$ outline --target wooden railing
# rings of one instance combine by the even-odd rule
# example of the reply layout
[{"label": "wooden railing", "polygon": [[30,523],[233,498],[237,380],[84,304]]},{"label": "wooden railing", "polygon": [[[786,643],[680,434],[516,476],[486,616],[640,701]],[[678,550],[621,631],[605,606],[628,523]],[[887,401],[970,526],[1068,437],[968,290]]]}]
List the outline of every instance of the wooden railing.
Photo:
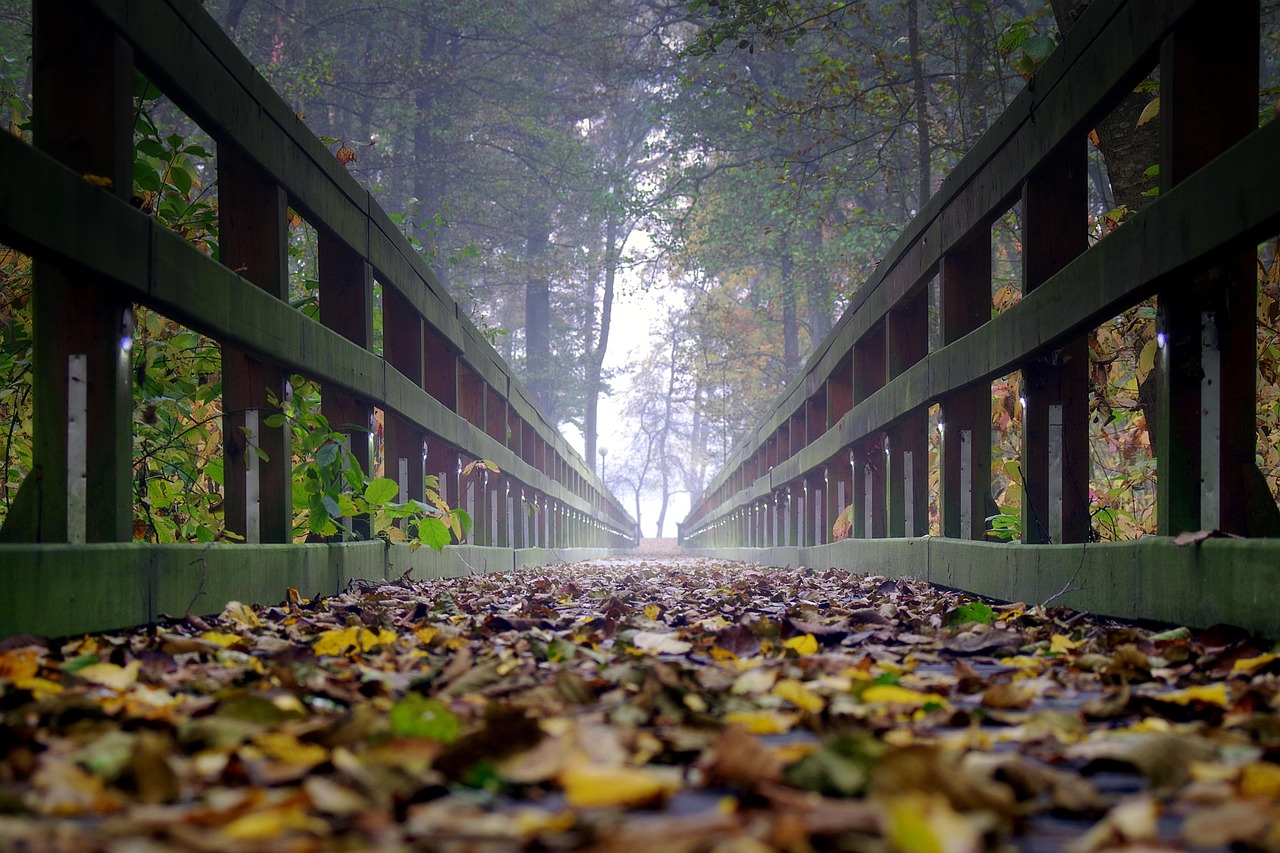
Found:
[{"label": "wooden railing", "polygon": [[[939,404],[941,535],[956,540],[984,540],[991,514],[991,381],[1018,370],[1022,375],[1021,528],[1023,543],[1086,543],[1090,537],[1087,334],[1099,324],[1151,296],[1158,296],[1157,514],[1161,535],[1204,529],[1251,537],[1280,535],[1276,505],[1255,465],[1255,345],[1256,247],[1280,226],[1280,121],[1258,128],[1259,3],[1175,0],[1109,0],[1093,3],[1019,96],[954,170],[907,229],[761,426],[735,451],[681,527],[686,546],[705,548],[809,548],[830,543],[832,521],[851,504],[854,541],[848,554],[916,554],[915,572],[1004,598],[1030,597],[1028,580],[987,572],[982,564],[1014,566],[1056,580],[1039,591],[1072,590],[1071,572],[1087,566],[1085,548],[957,547],[932,539],[928,564],[918,538],[929,533],[929,409]],[[1159,63],[1160,194],[1159,199],[1093,246],[1088,247],[1087,136],[1093,127]],[[1229,604],[1186,617],[1200,593],[1171,581],[1168,596],[1190,596],[1182,610],[1145,603],[1132,586],[1102,606],[1124,615],[1174,619],[1239,621],[1276,629],[1280,619],[1256,598],[1278,578],[1271,568],[1242,581],[1255,602],[1233,618]],[[992,224],[1020,200],[1023,299],[992,317]],[[1119,575],[1151,542],[1098,548]],[[941,346],[929,352],[929,286],[938,277]],[[1237,546],[1212,546],[1227,565],[1242,564]],[[898,548],[871,540],[897,538]]]},{"label": "wooden railing", "polygon": [[[320,383],[323,412],[332,424],[370,424],[376,406],[384,412],[386,473],[401,484],[402,498],[423,499],[424,475],[438,475],[445,499],[470,511],[476,521],[470,544],[495,551],[481,556],[490,568],[537,559],[531,549],[616,548],[632,545],[634,521],[536,407],[501,358],[472,325],[391,220],[257,72],[195,0],[35,0],[33,42],[34,146],[0,133],[0,239],[34,257],[34,380],[36,480],[18,495],[30,513],[21,534],[36,546],[0,546],[0,634],[28,627],[77,630],[149,620],[194,590],[214,601],[220,593],[279,597],[291,578],[255,576],[249,588],[214,589],[212,559],[232,578],[271,544],[292,541],[291,453],[286,428],[266,424],[292,372]],[[190,565],[190,551],[155,562],[168,550],[122,545],[72,559],[80,574],[50,574],[49,543],[126,543],[132,538],[130,346],[134,303],[143,304],[216,340],[222,347],[225,525],[250,544],[200,550],[202,579],[174,587],[169,602],[157,601],[167,566]],[[217,143],[220,264],[130,205],[134,130],[132,92],[135,65]],[[318,234],[320,323],[288,305],[286,214],[292,207]],[[341,558],[296,547],[293,568],[322,561],[325,588],[365,571],[381,577],[387,560],[368,556],[379,541]],[[373,352],[374,280],[383,287],[383,353]],[[491,459],[502,473],[464,481],[457,475],[465,461]],[[63,582],[79,616],[41,620],[31,613],[60,607]],[[373,461],[370,430],[352,429],[348,437],[358,458]],[[434,559],[423,551],[399,553],[398,571]],[[462,549],[464,565],[481,558]]]}]

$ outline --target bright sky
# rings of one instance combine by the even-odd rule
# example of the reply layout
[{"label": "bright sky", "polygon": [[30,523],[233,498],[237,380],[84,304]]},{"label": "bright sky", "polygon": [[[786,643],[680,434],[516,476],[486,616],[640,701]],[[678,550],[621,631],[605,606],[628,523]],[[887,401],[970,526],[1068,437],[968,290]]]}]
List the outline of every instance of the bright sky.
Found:
[{"label": "bright sky", "polygon": [[[662,280],[646,292],[633,280],[621,288],[614,305],[612,329],[604,366],[606,371],[618,371],[613,383],[614,394],[599,400],[599,446],[607,450],[604,474],[607,482],[614,465],[621,465],[634,428],[622,416],[635,368],[648,352],[672,294]],[[662,537],[676,537],[676,522],[684,520],[690,509],[689,495],[681,493],[672,496],[667,512]],[[640,509],[642,533],[645,538],[657,536],[656,525],[660,502],[658,496],[642,496]],[[582,454],[584,449],[583,436],[574,426],[566,424],[560,428],[567,441]],[[616,495],[628,512],[635,515],[635,496],[628,488],[617,487]]]}]

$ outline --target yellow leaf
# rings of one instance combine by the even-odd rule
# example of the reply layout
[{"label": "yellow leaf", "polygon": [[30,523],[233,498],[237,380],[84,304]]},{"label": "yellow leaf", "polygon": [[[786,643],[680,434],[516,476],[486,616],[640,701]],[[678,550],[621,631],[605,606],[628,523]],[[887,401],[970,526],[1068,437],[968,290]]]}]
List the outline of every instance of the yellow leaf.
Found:
[{"label": "yellow leaf", "polygon": [[1160,97],[1158,96],[1151,100],[1142,111],[1136,123],[1136,127],[1140,127],[1149,122],[1158,116],[1160,112]]},{"label": "yellow leaf", "polygon": [[440,634],[439,628],[427,626],[418,629],[414,631],[414,635],[419,641],[425,645],[430,645]]},{"label": "yellow leaf", "polygon": [[784,679],[775,684],[771,692],[780,698],[784,699],[802,710],[815,714],[819,713],[825,708],[825,702],[822,697],[813,692],[801,681],[794,679]]},{"label": "yellow leaf", "polygon": [[645,769],[624,766],[610,767],[580,761],[573,763],[559,774],[559,782],[570,806],[577,808],[620,806],[637,806],[663,800],[678,790],[679,784],[674,779],[658,775]]},{"label": "yellow leaf", "polygon": [[944,708],[948,707],[948,701],[943,697],[936,694],[916,691],[894,685],[877,685],[873,684],[862,691],[860,698],[863,702],[879,704],[905,705],[914,708],[922,707],[928,704],[935,704]]},{"label": "yellow leaf", "polygon": [[85,181],[95,186],[103,188],[111,188],[113,185],[113,180],[109,177],[86,173],[81,176]]},{"label": "yellow leaf", "polygon": [[39,669],[39,656],[36,649],[30,647],[0,654],[0,680],[20,681],[34,678]]},{"label": "yellow leaf", "polygon": [[340,655],[350,652],[366,652],[379,645],[389,645],[397,639],[395,632],[384,629],[375,632],[366,628],[353,626],[348,628],[325,631],[317,639],[313,646],[313,651],[318,655]]},{"label": "yellow leaf", "polygon": [[201,633],[200,638],[225,648],[229,648],[238,644],[243,644],[243,638],[236,634],[213,631]]},{"label": "yellow leaf", "polygon": [[885,836],[890,848],[898,853],[946,853],[982,849],[981,839],[976,827],[955,811],[944,796],[913,793],[891,798],[887,804]]},{"label": "yellow leaf", "polygon": [[733,661],[737,660],[737,655],[730,651],[724,649],[718,646],[713,646],[709,653],[712,659],[718,661]]},{"label": "yellow leaf", "polygon": [[661,612],[661,608],[655,604],[648,604],[643,609],[644,615],[651,620],[657,620],[657,619]]},{"label": "yellow leaf", "polygon": [[288,832],[298,830],[314,832],[318,834],[327,831],[327,824],[318,818],[310,816],[297,805],[285,808],[271,809],[250,812],[235,819],[222,828],[222,834],[230,840],[243,841],[265,840],[277,838]]},{"label": "yellow leaf", "polygon": [[1067,651],[1077,649],[1082,643],[1073,641],[1067,636],[1060,634],[1055,634],[1051,636],[1050,651],[1053,653],[1061,654]]},{"label": "yellow leaf", "polygon": [[36,700],[63,693],[64,687],[60,684],[43,678],[33,677],[13,681],[17,688],[30,692]]},{"label": "yellow leaf", "polygon": [[742,726],[752,735],[782,734],[790,731],[796,721],[795,715],[775,711],[761,710],[752,712],[730,712],[725,715],[724,720],[725,724],[737,724]]},{"label": "yellow leaf", "polygon": [[1223,707],[1228,707],[1229,699],[1226,682],[1218,682],[1210,685],[1194,686],[1181,690],[1160,694],[1157,698],[1163,701],[1172,702],[1184,706],[1196,701]]},{"label": "yellow leaf", "polygon": [[328,759],[328,751],[321,745],[301,742],[294,735],[278,732],[266,732],[257,736],[253,742],[263,753],[269,757],[282,762],[310,767],[320,764]]},{"label": "yellow leaf", "polygon": [[124,667],[109,663],[92,664],[81,669],[77,673],[80,677],[93,683],[123,691],[133,686],[137,681],[140,664],[140,660],[134,660]]},{"label": "yellow leaf", "polygon": [[818,651],[818,643],[815,637],[811,634],[805,634],[785,640],[782,646],[793,650],[800,656],[812,655]]},{"label": "yellow leaf", "polygon": [[247,627],[259,627],[261,622],[252,608],[238,601],[229,601],[225,607],[222,616]]},{"label": "yellow leaf", "polygon": [[1251,673],[1277,659],[1280,655],[1269,652],[1256,657],[1244,659],[1239,659],[1234,662],[1232,667],[1234,672],[1247,672]]},{"label": "yellow leaf", "polygon": [[1246,765],[1242,768],[1240,782],[1241,795],[1248,797],[1262,797],[1274,800],[1280,799],[1280,766],[1269,762],[1257,761]]}]

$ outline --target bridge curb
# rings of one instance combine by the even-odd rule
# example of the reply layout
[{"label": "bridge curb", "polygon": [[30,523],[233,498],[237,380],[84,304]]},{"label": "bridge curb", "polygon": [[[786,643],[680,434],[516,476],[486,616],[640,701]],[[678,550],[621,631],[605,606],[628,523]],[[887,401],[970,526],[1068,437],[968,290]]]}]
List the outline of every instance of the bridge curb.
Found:
[{"label": "bridge curb", "polygon": [[686,549],[685,553],[776,566],[824,568],[835,567],[857,572],[918,579],[1004,601],[1023,601],[1030,605],[1046,601],[1115,618],[1153,621],[1204,628],[1217,623],[1233,624],[1274,638],[1280,636],[1280,609],[1275,592],[1280,586],[1280,540],[1216,538],[1183,547],[1167,537],[1148,537],[1131,542],[1031,546],[922,537],[910,539],[848,540],[816,547],[767,549],[739,548]]},{"label": "bridge curb", "polygon": [[230,599],[254,604],[283,602],[291,586],[304,598],[335,595],[355,580],[397,579],[407,572],[415,580],[458,576],[486,571],[507,572],[522,568],[608,556],[619,551],[600,548],[548,549],[511,549],[462,545],[448,547],[441,553],[378,541],[319,544],[244,545],[214,543],[209,545],[158,545],[146,543],[0,545],[0,638],[21,633],[52,637],[130,628],[173,616],[217,614]]}]

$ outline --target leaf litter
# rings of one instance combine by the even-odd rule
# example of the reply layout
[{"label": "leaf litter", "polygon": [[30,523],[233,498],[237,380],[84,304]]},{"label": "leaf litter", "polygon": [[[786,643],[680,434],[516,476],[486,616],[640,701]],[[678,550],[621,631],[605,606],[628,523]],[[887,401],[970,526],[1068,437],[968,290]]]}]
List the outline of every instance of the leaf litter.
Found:
[{"label": "leaf litter", "polygon": [[1280,852],[1280,654],[1272,644],[1233,628],[1150,630],[1053,607],[991,603],[919,582],[828,570],[794,570],[687,559],[602,561],[435,581],[364,583],[330,599],[304,600],[294,590],[276,607],[229,603],[220,615],[53,643],[26,635],[0,640],[0,849],[30,851],[446,851],[563,850],[752,853],[759,851],[880,851],[1237,849]]}]

